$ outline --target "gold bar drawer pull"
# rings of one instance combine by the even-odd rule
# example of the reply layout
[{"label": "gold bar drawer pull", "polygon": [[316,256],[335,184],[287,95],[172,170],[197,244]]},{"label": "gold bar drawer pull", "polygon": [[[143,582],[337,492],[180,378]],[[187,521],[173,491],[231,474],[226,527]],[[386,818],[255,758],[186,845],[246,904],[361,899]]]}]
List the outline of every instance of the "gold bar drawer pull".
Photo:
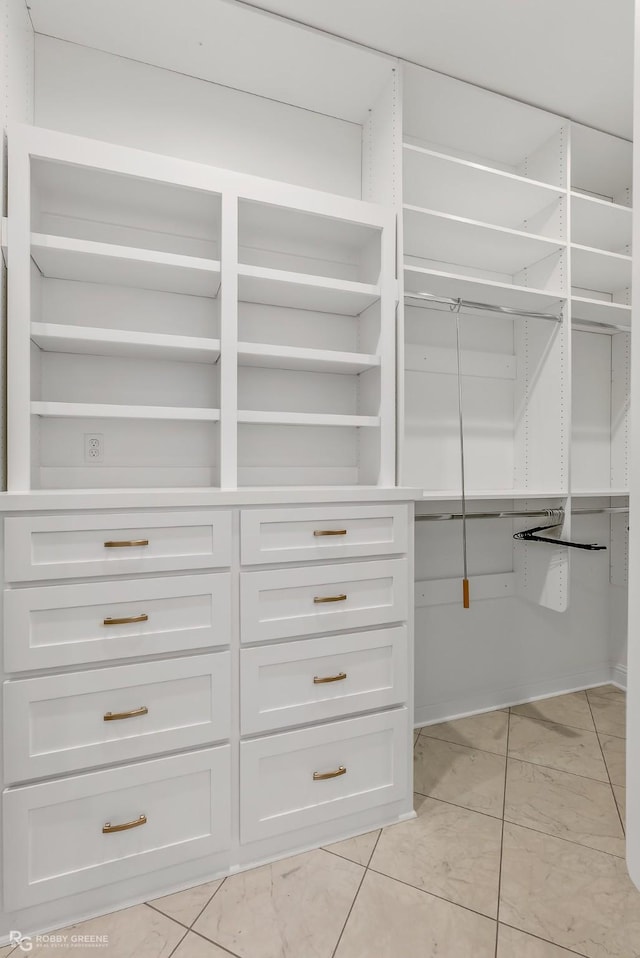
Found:
[{"label": "gold bar drawer pull", "polygon": [[339,529],[337,530],[315,530],[313,534],[315,537],[336,536],[342,536],[347,535],[347,529]]},{"label": "gold bar drawer pull", "polygon": [[103,621],[103,626],[112,626],[126,624],[139,623],[148,621],[149,615],[142,613],[137,615],[122,617],[106,617]]},{"label": "gold bar drawer pull", "polygon": [[315,604],[319,604],[339,602],[347,600],[347,594],[340,594],[335,596],[330,596],[320,597],[316,596],[313,600]]},{"label": "gold bar drawer pull", "polygon": [[133,821],[117,825],[113,825],[109,822],[105,823],[102,829],[102,834],[109,834],[129,830],[138,827],[147,823],[147,817],[143,813],[139,818]]},{"label": "gold bar drawer pull", "polygon": [[344,680],[347,678],[347,673],[341,672],[336,675],[331,676],[323,677],[314,676],[313,680],[314,684],[324,684],[331,683]]},{"label": "gold bar drawer pull", "polygon": [[319,772],[313,772],[313,781],[319,781],[326,780],[335,778],[346,774],[347,770],[345,766],[340,766],[338,769],[328,772],[323,773]]},{"label": "gold bar drawer pull", "polygon": [[141,707],[124,712],[115,713],[109,712],[105,713],[103,717],[103,721],[115,721],[127,719],[135,717],[143,716],[148,714],[148,707],[142,705]]},{"label": "gold bar drawer pull", "polygon": [[104,542],[104,548],[116,548],[139,547],[144,547],[149,545],[149,539],[140,539],[138,540],[113,540]]}]

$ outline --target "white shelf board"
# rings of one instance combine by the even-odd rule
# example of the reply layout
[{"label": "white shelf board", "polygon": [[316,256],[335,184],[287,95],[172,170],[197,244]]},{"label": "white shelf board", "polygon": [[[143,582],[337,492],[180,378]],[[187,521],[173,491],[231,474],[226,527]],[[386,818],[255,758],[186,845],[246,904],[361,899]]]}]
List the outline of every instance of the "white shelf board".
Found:
[{"label": "white shelf board", "polygon": [[197,421],[218,421],[220,417],[220,409],[154,406],[138,406],[109,404],[53,402],[33,401],[31,405],[31,414],[46,417],[71,418],[141,419]]},{"label": "white shelf board", "polygon": [[632,244],[632,212],[631,208],[576,192],[571,192],[571,227],[572,239],[579,244],[589,247],[617,252]]},{"label": "white shelf board", "polygon": [[612,488],[606,489],[599,488],[597,489],[584,489],[572,490],[571,496],[575,498],[588,498],[617,497],[621,496],[624,497],[629,495],[629,489]]},{"label": "white shelf board", "polygon": [[457,215],[471,216],[478,220],[516,227],[564,196],[567,192],[559,187],[533,180],[499,169],[406,143],[404,147],[404,196],[410,205],[441,209]]},{"label": "white shelf board", "polygon": [[238,421],[242,423],[267,424],[336,426],[345,427],[379,427],[381,418],[374,416],[346,415],[288,412],[253,410],[238,410]]},{"label": "white shelf board", "polygon": [[602,300],[590,299],[585,297],[573,296],[571,300],[572,308],[572,323],[579,323],[581,319],[590,322],[595,322],[617,326],[631,326],[631,306]]},{"label": "white shelf board", "polygon": [[614,292],[631,286],[631,277],[632,261],[631,256],[614,253],[583,246],[576,244],[571,245],[571,260],[572,264],[571,281],[573,286],[585,290],[595,290],[605,292]]},{"label": "white shelf board", "polygon": [[565,245],[560,241],[449,214],[443,214],[433,210],[404,205],[404,245],[405,255],[508,274],[512,275],[562,249]]},{"label": "white shelf board", "polygon": [[46,351],[82,354],[136,357],[146,359],[166,359],[178,361],[213,364],[218,360],[220,353],[220,340],[123,330],[41,323],[33,323],[31,329],[31,340],[42,349]]},{"label": "white shelf board", "polygon": [[449,298],[457,298],[515,308],[531,309],[535,311],[554,311],[562,302],[560,295],[556,293],[452,273],[439,271],[411,265],[404,265],[404,278],[405,292],[426,292]]},{"label": "white shelf board", "polygon": [[33,233],[31,239],[31,256],[44,277],[149,289],[209,297],[216,297],[220,286],[220,264],[216,261],[182,255],[43,234]]},{"label": "white shelf board", "polygon": [[380,356],[348,352],[245,342],[239,342],[238,347],[238,365],[339,373],[344,374],[357,374],[366,370],[380,366]]},{"label": "white shelf board", "polygon": [[239,301],[353,316],[358,315],[380,298],[380,288],[374,285],[249,265],[240,263],[238,273]]},{"label": "white shelf board", "polygon": [[[511,489],[495,490],[472,490],[466,490],[466,499],[470,501],[505,500],[548,499],[552,500],[568,497],[568,492]],[[424,490],[422,501],[461,501],[461,490]]]}]

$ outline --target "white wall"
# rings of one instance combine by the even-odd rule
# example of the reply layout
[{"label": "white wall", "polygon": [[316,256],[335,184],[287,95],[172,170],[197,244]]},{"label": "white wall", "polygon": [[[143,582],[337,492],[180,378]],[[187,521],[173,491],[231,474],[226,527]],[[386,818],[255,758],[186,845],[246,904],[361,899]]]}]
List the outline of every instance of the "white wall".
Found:
[{"label": "white wall", "polygon": [[361,126],[194,78],[38,34],[36,38],[36,72],[35,123],[40,126],[109,141],[359,198],[361,194]]}]

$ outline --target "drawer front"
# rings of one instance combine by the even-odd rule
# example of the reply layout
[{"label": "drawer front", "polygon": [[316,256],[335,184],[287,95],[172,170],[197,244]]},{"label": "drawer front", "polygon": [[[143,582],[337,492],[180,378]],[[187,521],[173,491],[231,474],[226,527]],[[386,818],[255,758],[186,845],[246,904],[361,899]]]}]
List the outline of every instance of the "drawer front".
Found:
[{"label": "drawer front", "polygon": [[[241,744],[241,842],[246,843],[303,828],[402,799],[409,789],[408,754],[411,745],[407,709],[399,709],[384,713],[248,741]],[[344,768],[343,774],[333,775]]]},{"label": "drawer front", "polygon": [[325,720],[362,711],[373,710],[403,703],[407,695],[407,642],[406,627],[400,627],[249,648],[241,650],[241,718],[243,734],[267,731],[293,725]]},{"label": "drawer front", "polygon": [[33,669],[44,669],[220,646],[229,644],[231,609],[229,572],[206,575],[186,575],[175,577],[122,580],[109,582],[48,586],[6,590],[4,595],[5,670],[9,672]]},{"label": "drawer front", "polygon": [[230,652],[221,653],[15,681],[4,682],[5,780],[13,783],[220,741],[230,736]]},{"label": "drawer front", "polygon": [[[10,911],[53,900],[216,853],[229,848],[230,820],[230,746],[224,746],[6,791],[3,795],[4,869],[11,879],[5,883],[5,908]],[[142,815],[147,821],[127,830],[102,832],[104,827],[140,822]]]},{"label": "drawer front", "polygon": [[299,636],[400,622],[407,617],[408,596],[407,559],[393,559],[292,569],[241,573],[241,640],[245,643],[255,643],[280,638]]},{"label": "drawer front", "polygon": [[244,565],[364,557],[407,552],[408,540],[408,511],[406,505],[389,505],[355,506],[335,506],[304,508],[243,510],[241,514],[241,560]]},{"label": "drawer front", "polygon": [[231,554],[231,514],[222,512],[56,516],[14,517],[5,519],[5,576],[8,581],[20,581],[114,575],[229,566]]}]

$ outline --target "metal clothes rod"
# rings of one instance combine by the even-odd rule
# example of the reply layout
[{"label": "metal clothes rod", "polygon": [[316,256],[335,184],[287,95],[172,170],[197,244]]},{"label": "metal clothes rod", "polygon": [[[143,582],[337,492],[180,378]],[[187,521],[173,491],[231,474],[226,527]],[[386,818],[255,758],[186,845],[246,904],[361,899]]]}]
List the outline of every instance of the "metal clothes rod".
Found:
[{"label": "metal clothes rod", "polygon": [[[466,519],[509,518],[533,518],[562,519],[565,513],[564,509],[548,509],[544,510],[514,511],[466,512]],[[629,508],[625,506],[594,509],[576,509],[571,511],[571,515],[623,514],[628,514]],[[444,514],[415,514],[415,521],[438,521],[461,520],[463,517],[461,513],[448,513]]]},{"label": "metal clothes rod", "polygon": [[539,319],[560,323],[563,319],[555,314],[528,310],[511,307],[501,306],[467,300],[437,296],[427,292],[410,292],[405,294],[405,301],[415,300],[419,302],[435,302],[449,306],[455,309],[466,308],[495,312],[519,317]]},{"label": "metal clothes rod", "polygon": [[572,320],[572,326],[585,327],[608,330],[615,332],[621,332],[630,333],[632,329],[628,326],[601,321],[590,320],[573,317]]}]

